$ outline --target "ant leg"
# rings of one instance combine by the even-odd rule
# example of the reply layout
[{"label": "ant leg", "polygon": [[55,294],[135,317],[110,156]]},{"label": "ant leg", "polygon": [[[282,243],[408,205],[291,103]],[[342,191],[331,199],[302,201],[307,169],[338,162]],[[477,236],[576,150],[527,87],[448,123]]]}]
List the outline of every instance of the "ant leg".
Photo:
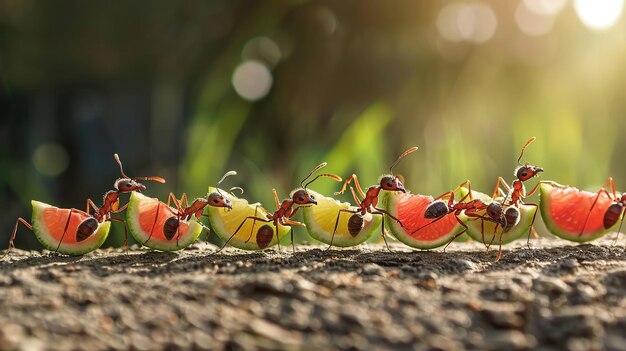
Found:
[{"label": "ant leg", "polygon": [[87,199],[86,213],[89,215],[90,215],[90,209],[93,208],[93,209],[96,213],[100,210],[99,209],[91,199]]},{"label": "ant leg", "polygon": [[[492,198],[495,198],[499,196],[504,196],[509,193],[510,193],[511,189],[504,179],[502,177],[498,177],[498,179],[495,186],[492,194]],[[502,191],[500,187],[502,187],[506,189],[506,193],[502,193]]]},{"label": "ant leg", "polygon": [[498,252],[496,256],[495,262],[498,262],[500,260],[502,251],[502,243],[504,232],[501,232],[500,234],[499,243],[499,247]]},{"label": "ant leg", "polygon": [[176,207],[177,211],[180,212],[181,207],[179,202],[175,195],[171,192],[170,192],[168,196],[167,206],[171,208],[171,204],[169,203],[173,202]]},{"label": "ant leg", "polygon": [[25,220],[21,218],[17,218],[14,228],[14,229],[10,238],[9,245],[5,253],[5,254],[0,257],[0,260],[4,259],[9,253],[11,249],[15,247],[14,242],[16,235],[18,227],[18,224],[21,223],[25,226],[30,230],[32,231],[33,230],[32,225],[31,225]]},{"label": "ant leg", "polygon": [[337,215],[334,228],[329,246],[326,250],[326,251],[330,250],[330,249],[332,246],[338,225],[339,220],[342,212],[350,213],[354,214],[359,212],[357,210],[341,209],[340,209],[337,214]]},{"label": "ant leg", "polygon": [[[594,201],[591,206],[579,234],[579,237],[582,236],[583,232],[586,227],[589,218],[601,194],[606,194],[609,199],[614,199],[617,197],[611,198],[611,197],[610,193],[605,189],[606,184],[602,186],[602,187],[598,192],[595,197]],[[611,182],[612,182],[612,178],[609,178]]]},{"label": "ant leg", "polygon": [[180,202],[184,208],[185,208],[189,207],[188,202],[188,201],[186,193],[183,193],[181,197]]},{"label": "ant leg", "polygon": [[404,226],[401,221],[394,216],[389,213],[388,211],[381,209],[377,207],[374,207],[375,210],[381,213],[385,214],[397,222],[404,228]]},{"label": "ant leg", "polygon": [[471,183],[469,179],[467,180],[466,180],[460,184],[452,191],[453,193],[462,188],[465,186],[468,188],[468,192],[470,200],[473,200],[473,196],[471,187]]},{"label": "ant leg", "polygon": [[276,191],[276,189],[272,189],[274,198],[275,200],[276,208],[279,209],[280,207],[280,201]]},{"label": "ant leg", "polygon": [[455,218],[460,225],[464,227],[464,229],[453,237],[446,245],[443,250],[445,252],[448,246],[455,240],[467,231],[468,229],[467,225],[461,221],[459,217],[455,215]]},{"label": "ant leg", "polygon": [[[555,187],[560,187],[562,188],[563,186],[553,181],[547,181],[541,180],[543,181],[540,181],[532,188],[530,192],[529,192],[522,197],[527,198],[533,195],[538,189],[541,184],[546,184],[551,185]],[[612,179],[610,178],[611,184],[614,191],[614,188],[612,184]],[[602,187],[603,190],[606,185],[607,187],[607,182]]]},{"label": "ant leg", "polygon": [[124,235],[125,239],[124,241],[125,251],[127,255],[128,253],[129,248],[128,245],[128,235],[126,221],[121,219],[111,217],[109,220],[118,222],[124,224]]},{"label": "ant leg", "polygon": [[354,189],[351,185],[350,187],[351,192],[353,196],[353,200],[354,199],[356,205],[358,206],[361,202],[361,201],[356,194]]},{"label": "ant leg", "polygon": [[249,216],[248,215],[241,223],[235,231],[224,244],[219,250],[214,253],[218,253],[222,251],[230,241],[238,232],[243,226],[248,219],[253,219],[254,221],[258,221],[267,222],[265,223],[271,222],[270,220],[257,217]]},{"label": "ant leg", "polygon": [[75,209],[71,208],[65,226],[64,231],[60,239],[56,249],[55,248],[55,253],[57,253],[60,248],[62,242],[67,232],[73,212],[75,212]]},{"label": "ant leg", "polygon": [[624,211],[622,211],[622,218],[619,225],[617,235],[613,244],[614,245],[616,244],[620,234],[622,225],[624,221]]},{"label": "ant leg", "polygon": [[159,217],[159,213],[161,205],[161,201],[157,203],[157,208],[154,220],[154,222],[150,231],[149,237],[141,244],[144,245],[152,238],[153,232],[156,226],[158,217]]},{"label": "ant leg", "polygon": [[532,203],[528,203],[524,205],[532,206],[536,208],[535,212],[533,215],[532,219],[531,224],[527,238],[527,247],[530,248],[530,237],[532,233],[533,229],[533,227],[536,217],[537,213],[539,210],[539,205],[537,204]]},{"label": "ant leg", "polygon": [[[487,251],[488,251],[494,240],[497,233],[497,230],[500,225],[499,223],[495,223],[497,224],[495,225],[491,240],[490,240],[489,244],[486,245]],[[502,238],[503,233],[502,231],[501,236]]]},{"label": "ant leg", "polygon": [[126,204],[121,207],[114,210],[111,210],[111,213],[118,213],[123,211],[127,209],[128,205],[129,204]]},{"label": "ant leg", "polygon": [[356,174],[352,174],[349,178],[347,178],[342,187],[340,191],[334,193],[334,195],[339,195],[344,193],[348,185],[353,181],[357,191],[361,196],[361,197],[365,198],[365,194],[362,189],[358,181]]},{"label": "ant leg", "polygon": [[[253,224],[250,231],[250,235],[249,236],[245,242],[246,243],[247,243],[251,240],[254,230],[255,224],[256,226],[256,221],[253,221]],[[254,217],[257,217],[258,210],[260,206],[261,205],[257,205],[256,204],[255,209]]]},{"label": "ant leg", "polygon": [[[290,227],[290,231],[292,247],[293,252],[295,252],[295,246],[293,238],[293,226],[305,226],[305,224],[300,222],[289,220],[291,219],[285,218],[282,224]],[[278,240],[278,230],[276,233]]]}]

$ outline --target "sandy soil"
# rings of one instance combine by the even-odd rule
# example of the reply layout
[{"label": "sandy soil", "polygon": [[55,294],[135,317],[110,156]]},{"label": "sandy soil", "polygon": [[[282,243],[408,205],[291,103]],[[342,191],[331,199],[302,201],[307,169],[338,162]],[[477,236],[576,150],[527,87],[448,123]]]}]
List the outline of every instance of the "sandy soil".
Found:
[{"label": "sandy soil", "polygon": [[501,261],[494,264],[495,251],[486,252],[479,244],[456,244],[447,252],[411,251],[404,246],[393,245],[393,252],[374,246],[326,251],[320,246],[300,246],[294,255],[289,250],[253,253],[230,249],[216,255],[212,246],[198,244],[180,253],[163,253],[134,248],[127,254],[120,250],[103,250],[78,258],[18,250],[0,265],[0,349],[131,349],[144,350],[193,348],[221,350],[285,349],[440,350],[477,349],[511,350],[533,348],[583,350],[626,349],[626,255],[623,247],[607,240],[584,245],[574,245],[564,241],[543,239],[532,243],[536,248],[527,249],[524,242],[508,245]]}]

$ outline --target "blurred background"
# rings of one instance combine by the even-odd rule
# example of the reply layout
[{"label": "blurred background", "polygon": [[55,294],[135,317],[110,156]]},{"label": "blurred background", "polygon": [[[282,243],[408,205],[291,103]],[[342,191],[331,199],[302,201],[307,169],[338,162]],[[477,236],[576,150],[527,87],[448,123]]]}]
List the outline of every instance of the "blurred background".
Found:
[{"label": "blurred background", "polygon": [[[396,168],[413,192],[437,195],[470,178],[476,190],[490,192],[499,175],[511,182],[519,150],[529,137],[537,136],[523,160],[546,168],[542,178],[595,191],[611,174],[619,188],[626,189],[626,139],[621,137],[626,126],[626,24],[623,0],[415,1],[173,1],[153,0],[126,2],[0,0],[0,204],[0,245],[3,249],[18,215],[29,219],[31,198],[64,207],[84,208],[87,197],[98,203],[119,175],[112,153],[118,152],[130,176],[161,175],[168,184],[148,184],[147,194],[165,199],[169,191],[201,197],[228,169],[240,172],[223,186],[243,186],[246,198],[273,210],[272,187],[284,197],[318,162],[330,162],[326,170],[346,177],[355,171],[364,186],[375,183],[400,153],[412,145],[421,147]],[[41,248],[30,233],[21,229],[16,246]],[[312,187],[327,194],[338,189],[338,184],[323,178]],[[118,224],[106,245],[121,245],[123,228]]]}]

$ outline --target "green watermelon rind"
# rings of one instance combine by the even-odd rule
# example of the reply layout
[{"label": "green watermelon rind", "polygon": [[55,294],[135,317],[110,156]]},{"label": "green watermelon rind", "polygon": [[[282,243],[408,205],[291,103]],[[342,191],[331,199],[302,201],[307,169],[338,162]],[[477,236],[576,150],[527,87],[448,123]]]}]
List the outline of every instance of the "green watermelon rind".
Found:
[{"label": "green watermelon rind", "polygon": [[149,198],[142,194],[133,191],[130,196],[128,207],[126,211],[126,219],[128,228],[131,235],[138,243],[152,249],[167,252],[182,250],[195,242],[198,238],[203,228],[202,225],[193,219],[188,221],[180,221],[185,223],[189,226],[187,231],[181,234],[178,241],[174,238],[168,241],[158,240],[153,237],[148,240],[150,234],[144,232],[141,228],[139,221],[139,206],[141,201]]},{"label": "green watermelon rind", "polygon": [[[502,244],[505,245],[521,238],[525,235],[529,234],[533,217],[537,210],[537,206],[526,205],[522,205],[520,209],[520,222],[502,235]],[[499,244],[499,230],[496,234],[496,237],[491,240],[493,233],[486,233],[483,235],[480,228],[480,219],[470,219],[464,213],[459,216],[468,227],[467,233],[472,239],[485,244]],[[472,190],[474,198],[479,198],[484,200],[488,203],[493,200],[491,197],[485,194]],[[462,190],[464,194],[467,194],[468,190],[464,188]]]},{"label": "green watermelon rind", "polygon": [[[224,242],[228,241],[231,235],[225,227],[221,218],[221,214],[225,209],[211,206],[207,206],[208,210],[207,211],[212,231]],[[273,230],[272,242],[264,249],[260,248],[255,241],[251,240],[248,242],[239,241],[234,238],[227,243],[229,245],[239,249],[250,251],[258,251],[267,249],[277,244],[276,235],[276,229],[272,223],[262,223],[264,224],[268,224]],[[259,203],[249,204],[247,200],[235,197],[227,191],[220,189],[221,192],[234,203],[236,201],[244,201],[244,206],[255,206]],[[289,227],[279,226],[279,237],[281,238],[289,232]],[[211,193],[217,189],[213,187],[209,187],[208,191]],[[261,213],[259,217],[263,217]],[[252,221],[250,218],[248,221]]]},{"label": "green watermelon rind", "polygon": [[89,239],[79,243],[73,244],[63,244],[60,246],[57,245],[59,244],[47,230],[41,217],[45,209],[55,207],[45,203],[33,200],[31,201],[32,209],[32,221],[33,231],[37,239],[46,249],[67,255],[78,256],[86,254],[99,248],[107,239],[110,229],[111,223],[110,221],[106,221],[100,224],[97,230],[92,234],[97,239],[93,240]]},{"label": "green watermelon rind", "polygon": [[[332,241],[332,246],[343,247],[352,247],[361,244],[371,238],[376,230],[380,228],[382,220],[380,215],[373,215],[368,213],[363,217],[366,223],[360,233],[353,237],[350,235],[335,235]],[[314,213],[317,206],[309,206],[304,208],[303,209],[303,221],[310,236],[314,239],[326,244],[330,245],[331,241],[332,233],[328,233],[324,230],[315,224],[314,217]],[[327,198],[336,202],[341,209],[356,209],[356,207],[352,206],[347,202],[343,202],[330,198],[324,196],[313,191],[309,190],[309,192],[317,198]]]},{"label": "green watermelon rind", "polygon": [[539,185],[540,197],[540,210],[542,218],[547,228],[550,232],[559,238],[575,242],[588,242],[599,238],[614,230],[615,227],[619,225],[619,220],[615,225],[610,228],[602,230],[594,234],[590,235],[589,234],[581,235],[578,233],[571,233],[560,228],[554,221],[550,213],[551,212],[550,201],[550,194],[554,186],[544,183]]},{"label": "green watermelon rind", "polygon": [[[385,215],[385,225],[394,237],[403,243],[411,247],[423,250],[428,250],[440,247],[447,244],[449,242],[459,233],[464,229],[459,223],[448,233],[442,236],[437,241],[417,240],[410,236],[398,222]],[[396,204],[391,200],[395,197],[399,196],[397,192],[393,192],[385,191],[382,197],[382,207],[387,211],[393,215],[397,214]]]}]

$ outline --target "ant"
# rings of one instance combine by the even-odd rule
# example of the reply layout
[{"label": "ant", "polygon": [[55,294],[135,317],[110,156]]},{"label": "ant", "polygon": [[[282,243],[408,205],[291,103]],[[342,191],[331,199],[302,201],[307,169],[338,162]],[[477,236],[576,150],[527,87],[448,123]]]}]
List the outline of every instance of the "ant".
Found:
[{"label": "ant", "polygon": [[[164,179],[158,176],[146,177],[130,177],[125,174],[117,152],[114,157],[119,166],[122,177],[116,180],[114,184],[114,188],[103,195],[103,205],[98,208],[91,199],[87,199],[86,212],[73,208],[71,208],[64,226],[64,230],[59,240],[55,252],[59,252],[70,225],[70,221],[74,213],[88,217],[80,222],[76,229],[75,236],[76,242],[82,242],[92,236],[103,221],[114,221],[124,223],[125,235],[125,246],[128,247],[128,242],[127,229],[124,220],[112,217],[112,213],[118,213],[123,211],[128,207],[128,203],[119,208],[119,196],[123,193],[127,193],[133,191],[141,192],[145,190],[146,186],[138,182],[147,180],[165,183]],[[9,242],[9,246],[6,252],[0,259],[2,259],[9,254],[10,250],[15,247],[14,243],[19,223],[21,223],[33,232],[33,226],[22,218],[18,218],[15,225]],[[90,209],[94,210],[92,215]]]},{"label": "ant", "polygon": [[[237,171],[229,171],[218,181],[215,191],[201,198],[197,198],[189,205],[187,199],[186,193],[183,193],[179,201],[171,191],[168,197],[167,207],[171,207],[170,203],[173,202],[176,208],[176,213],[163,222],[163,231],[164,235],[168,240],[172,240],[176,235],[176,245],[178,248],[178,240],[180,236],[180,221],[189,221],[193,216],[198,219],[202,216],[206,206],[222,207],[228,210],[232,210],[232,202],[220,192],[219,186],[226,178],[237,174]],[[156,211],[154,224],[152,225],[152,229],[148,238],[143,244],[144,246],[151,239],[159,217],[160,206],[158,206]],[[209,228],[200,223],[200,224],[207,232],[205,238],[206,242],[210,233]],[[243,189],[237,187],[230,189],[240,189],[243,193]]]},{"label": "ant", "polygon": [[[523,183],[533,178],[544,171],[542,167],[534,166],[527,162],[523,166],[520,162],[527,147],[536,140],[536,137],[531,137],[524,145],[517,160],[518,166],[514,172],[516,179],[514,179],[510,188],[502,177],[498,177],[492,196],[494,199],[499,196],[504,196],[500,202],[499,206],[494,204],[488,214],[497,224],[494,231],[500,226],[504,225],[509,227],[507,230],[519,221],[520,214],[518,209],[523,205],[534,206],[536,209],[533,215],[526,244],[530,247],[530,237],[534,229],[533,225],[535,221],[539,206],[537,203],[525,203],[523,200],[533,195],[538,189],[541,184],[547,184],[556,185],[551,181],[540,181],[527,193]],[[500,247],[497,259],[498,261],[501,250],[503,231],[500,235]],[[518,211],[510,210],[511,206],[515,207]],[[506,219],[508,214],[509,220]],[[506,189],[503,192],[502,188]]]},{"label": "ant", "polygon": [[[450,244],[468,230],[467,225],[458,217],[463,213],[470,218],[491,220],[489,218],[477,212],[482,211],[486,211],[489,205],[480,199],[474,199],[472,194],[470,181],[467,180],[457,186],[454,190],[444,193],[433,200],[426,208],[424,214],[424,219],[432,219],[434,220],[414,230],[411,235],[426,227],[444,218],[449,214],[453,214],[456,220],[464,229],[458,233],[448,242],[444,248],[444,252]],[[455,197],[454,193],[466,185],[469,191],[457,202],[453,201]],[[445,202],[443,198],[449,198]]]},{"label": "ant", "polygon": [[348,185],[353,181],[357,191],[363,199],[359,199],[352,186],[350,187],[354,200],[358,207],[357,209],[342,209],[338,211],[335,225],[328,250],[332,245],[339,221],[339,218],[342,212],[353,214],[348,222],[349,231],[351,235],[355,235],[359,233],[364,223],[363,216],[367,213],[382,215],[382,223],[381,227],[382,233],[382,237],[388,250],[390,250],[385,233],[385,214],[403,226],[402,222],[387,211],[377,207],[379,194],[381,190],[406,192],[404,185],[398,176],[394,176],[392,172],[394,167],[407,155],[417,150],[419,147],[412,147],[401,154],[389,168],[389,174],[381,176],[379,180],[379,184],[370,186],[364,193],[360,185],[356,174],[352,174],[344,183],[340,191],[334,193],[336,196],[344,193]]},{"label": "ant", "polygon": [[[278,236],[278,225],[290,226],[290,234],[293,252],[295,252],[295,247],[293,237],[293,226],[305,226],[305,224],[300,222],[294,221],[292,219],[301,207],[308,206],[317,205],[316,198],[307,191],[307,186],[316,180],[321,177],[328,177],[341,183],[342,178],[336,175],[327,173],[320,174],[305,184],[304,182],[312,176],[316,172],[328,164],[323,162],[310,171],[308,175],[300,182],[301,187],[296,189],[291,192],[290,197],[280,202],[275,189],[272,189],[277,209],[273,214],[269,213],[265,213],[265,218],[258,217],[256,214],[260,206],[256,205],[255,215],[246,217],[241,223],[235,231],[224,244],[216,253],[222,251],[228,243],[238,232],[243,226],[248,219],[252,219],[253,223],[249,236],[245,243],[252,239],[254,225],[256,221],[271,223],[276,227],[276,237],[279,249],[280,251],[280,239]],[[271,227],[267,225],[263,225],[258,230],[256,236],[258,246],[263,249],[269,246],[273,237],[273,231]]]}]

